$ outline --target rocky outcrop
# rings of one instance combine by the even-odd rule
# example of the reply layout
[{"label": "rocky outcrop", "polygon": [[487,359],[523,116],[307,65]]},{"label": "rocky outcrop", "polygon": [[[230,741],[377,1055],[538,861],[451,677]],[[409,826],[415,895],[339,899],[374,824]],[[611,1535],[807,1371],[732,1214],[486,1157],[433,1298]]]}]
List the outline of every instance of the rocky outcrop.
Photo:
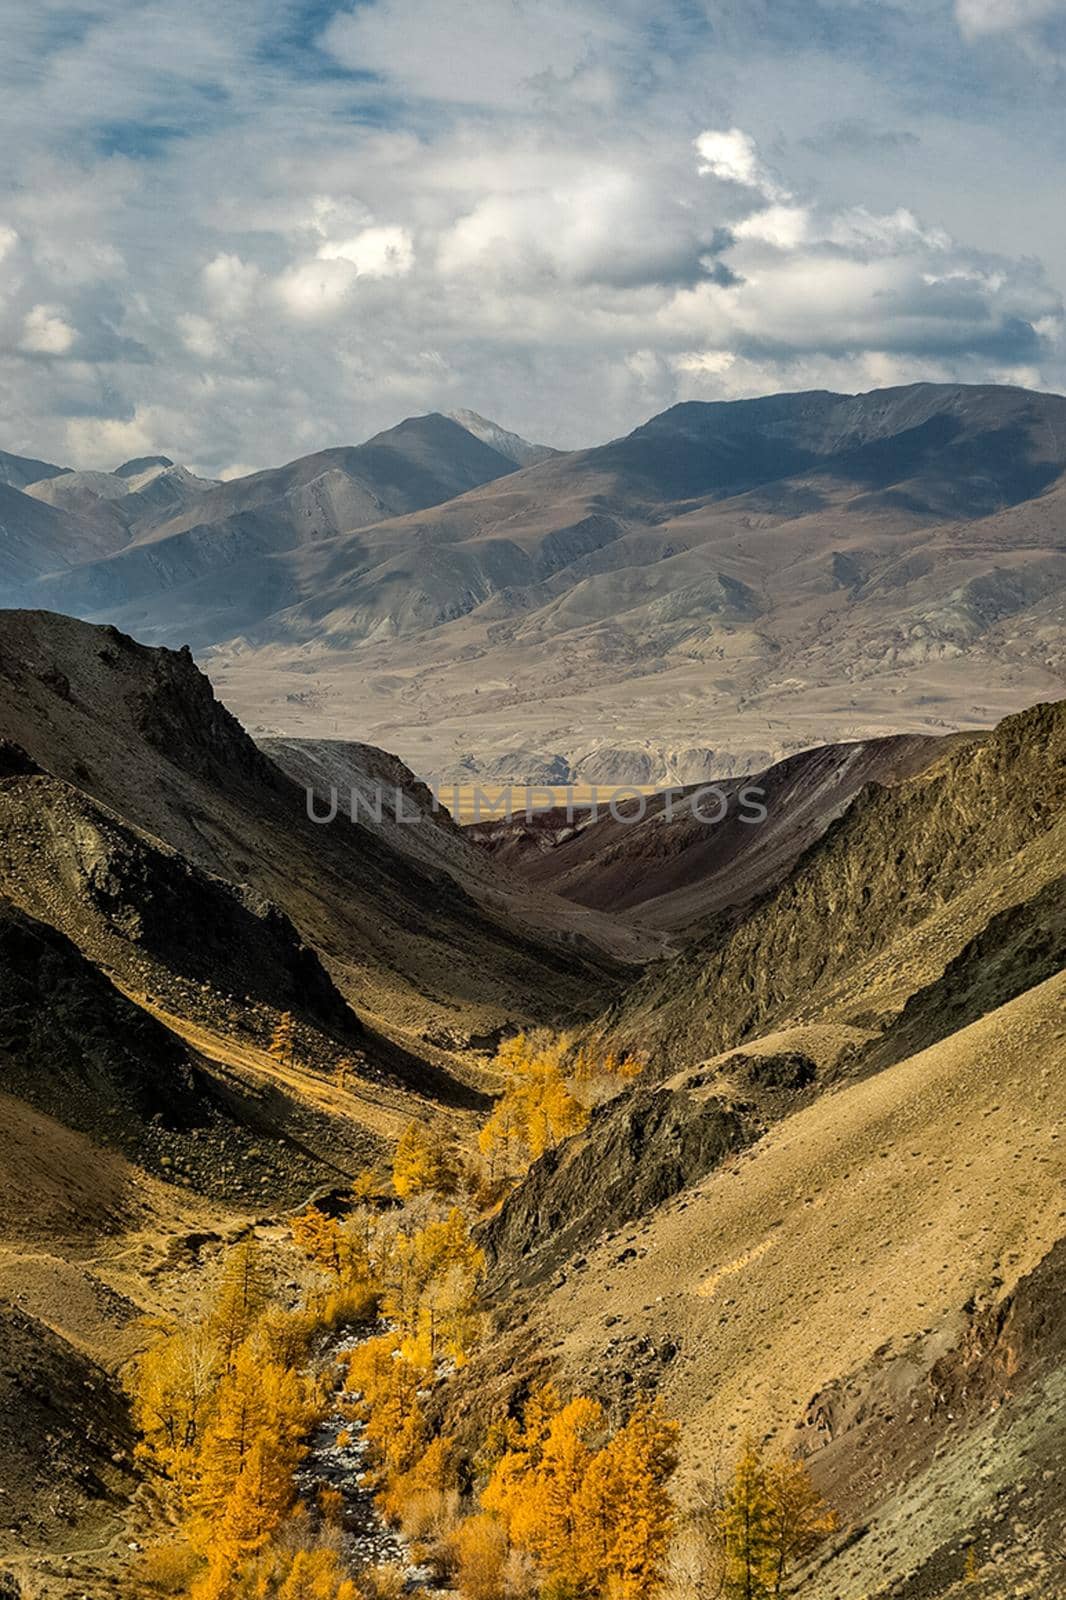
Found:
[{"label": "rocky outcrop", "polygon": [[761,1127],[747,1110],[718,1099],[701,1099],[682,1091],[639,1087],[595,1110],[584,1132],[541,1157],[485,1229],[481,1242],[487,1256],[489,1292],[541,1282],[603,1233],[644,1215],[707,1174],[729,1155],[747,1146],[757,1137]]},{"label": "rocky outcrop", "polygon": [[361,1032],[356,1018],[337,991],[314,952],[303,943],[286,914],[248,889],[204,872],[161,843],[129,825],[73,787],[45,775],[0,780],[0,893],[71,937],[82,952],[119,978],[127,990],[150,994],[168,1010],[184,1016],[216,1021],[231,1001],[289,1011],[342,1039],[353,1039]]}]

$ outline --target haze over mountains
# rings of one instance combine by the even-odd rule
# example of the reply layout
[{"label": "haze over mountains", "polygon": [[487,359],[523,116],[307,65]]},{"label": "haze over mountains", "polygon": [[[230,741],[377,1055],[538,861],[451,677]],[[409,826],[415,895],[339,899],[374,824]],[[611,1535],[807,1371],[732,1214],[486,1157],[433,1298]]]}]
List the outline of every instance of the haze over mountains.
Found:
[{"label": "haze over mountains", "polygon": [[849,397],[824,392],[676,406],[624,438],[590,450],[552,454],[471,413],[411,419],[358,447],[337,448],[223,484],[206,483],[161,458],[97,476],[2,456],[0,599],[115,623],[149,641],[192,644],[225,700],[251,727],[294,735],[361,739],[397,752],[422,776],[503,781],[687,782],[759,768],[806,746],[891,732],[976,727],[1061,690],[1066,586],[1066,399],[1000,386],[918,385]]}]

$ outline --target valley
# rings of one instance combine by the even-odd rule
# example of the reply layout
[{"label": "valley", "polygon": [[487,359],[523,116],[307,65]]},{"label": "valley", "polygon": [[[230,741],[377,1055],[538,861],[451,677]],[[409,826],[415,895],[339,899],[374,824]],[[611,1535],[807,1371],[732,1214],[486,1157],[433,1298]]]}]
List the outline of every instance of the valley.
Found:
[{"label": "valley", "polygon": [[[153,456],[98,474],[0,454],[5,529],[0,654],[0,1594],[9,1600],[817,1600],[1052,1600],[1066,1589],[1066,1499],[1062,1492],[1063,1090],[1066,1083],[1066,703],[1060,687],[1064,401],[1015,389],[922,384],[860,396],[810,394],[674,408],[623,439],[585,452],[549,452],[470,412],[414,419],[372,440],[220,483]],[[474,820],[470,799],[515,784],[541,791],[534,815]],[[712,818],[690,803],[713,784]]]}]

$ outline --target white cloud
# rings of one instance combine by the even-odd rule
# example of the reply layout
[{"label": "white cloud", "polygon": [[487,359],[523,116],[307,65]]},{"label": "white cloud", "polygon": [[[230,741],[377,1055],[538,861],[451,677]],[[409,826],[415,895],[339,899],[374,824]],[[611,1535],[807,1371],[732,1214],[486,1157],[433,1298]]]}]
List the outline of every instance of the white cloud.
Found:
[{"label": "white cloud", "polygon": [[402,276],[410,271],[414,264],[414,249],[412,237],[408,230],[399,226],[370,226],[345,240],[325,242],[318,251],[318,259],[326,261],[345,261],[354,266],[360,277],[387,277]]},{"label": "white cloud", "polygon": [[755,140],[742,130],[735,127],[728,130],[706,130],[696,138],[695,146],[700,157],[699,173],[758,190],[768,198],[783,195],[760,160]]},{"label": "white cloud", "polygon": [[278,277],[274,288],[283,306],[297,319],[319,320],[331,318],[344,308],[349,299],[358,275],[356,266],[348,259],[321,260],[317,259],[293,266]]},{"label": "white cloud", "polygon": [[[359,0],[316,39],[300,33],[317,11],[234,0],[222,31],[209,0],[79,0],[76,28],[61,5],[5,0],[5,27],[15,46],[0,56],[0,140],[9,158],[0,181],[0,244],[13,234],[0,274],[0,446],[87,466],[154,449],[201,463],[204,471],[276,460],[372,432],[416,411],[472,406],[553,444],[584,443],[622,432],[681,396],[721,394],[1023,371],[1052,388],[1066,380],[1061,298],[1066,252],[1055,226],[1066,157],[1046,134],[1062,107],[1055,99],[1050,9],[966,4],[973,31],[1011,28],[1024,49],[974,49],[915,0],[880,8],[876,36],[860,0],[834,3],[834,38],[813,37],[800,4],[715,7],[713,34],[701,6],[653,7],[630,0]],[[832,146],[809,141],[832,110]],[[864,144],[865,127],[907,134]]]},{"label": "white cloud", "polygon": [[733,226],[735,238],[765,242],[781,250],[795,250],[809,239],[811,231],[811,217],[807,208],[794,205],[776,204],[754,213]]},{"label": "white cloud", "polygon": [[353,70],[375,73],[411,94],[444,102],[513,108],[520,98],[540,98],[561,84],[575,90],[580,100],[602,103],[611,93],[598,56],[627,37],[623,17],[593,0],[478,0],[478,4],[449,5],[437,0],[379,0],[335,17],[323,34],[323,45],[337,60]]},{"label": "white cloud", "polygon": [[222,253],[216,256],[203,267],[201,277],[208,301],[222,315],[239,316],[248,310],[258,291],[262,275],[255,264],[245,262],[237,253]]},{"label": "white cloud", "polygon": [[1066,9],[1063,0],[956,0],[956,16],[963,33],[970,37],[1010,32],[1028,27]]},{"label": "white cloud", "polygon": [[4,260],[14,249],[18,242],[19,236],[16,230],[0,224],[0,261]]},{"label": "white cloud", "polygon": [[58,308],[43,304],[37,304],[30,309],[24,320],[21,347],[25,351],[37,354],[62,355],[71,349],[77,337],[75,330],[64,319]]}]

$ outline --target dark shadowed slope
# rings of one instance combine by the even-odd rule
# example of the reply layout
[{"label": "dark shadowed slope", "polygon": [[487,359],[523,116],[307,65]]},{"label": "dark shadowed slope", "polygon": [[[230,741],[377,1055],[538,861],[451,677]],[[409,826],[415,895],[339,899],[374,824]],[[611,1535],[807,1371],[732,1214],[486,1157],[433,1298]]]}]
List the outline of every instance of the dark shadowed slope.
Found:
[{"label": "dark shadowed slope", "polygon": [[550,936],[485,910],[441,867],[400,854],[384,836],[347,821],[320,827],[307,818],[305,794],[261,753],[221,704],[188,654],[148,649],[116,632],[43,613],[0,613],[0,732],[20,746],[41,769],[109,807],[119,818],[163,840],[187,861],[280,906],[302,938],[318,952],[345,998],[403,1035],[483,1033],[511,1020],[589,1005],[616,966],[588,940],[564,928]]},{"label": "dark shadowed slope", "polygon": [[23,489],[31,484],[63,475],[68,469],[37,460],[16,455],[0,450],[0,482],[16,489]]}]

